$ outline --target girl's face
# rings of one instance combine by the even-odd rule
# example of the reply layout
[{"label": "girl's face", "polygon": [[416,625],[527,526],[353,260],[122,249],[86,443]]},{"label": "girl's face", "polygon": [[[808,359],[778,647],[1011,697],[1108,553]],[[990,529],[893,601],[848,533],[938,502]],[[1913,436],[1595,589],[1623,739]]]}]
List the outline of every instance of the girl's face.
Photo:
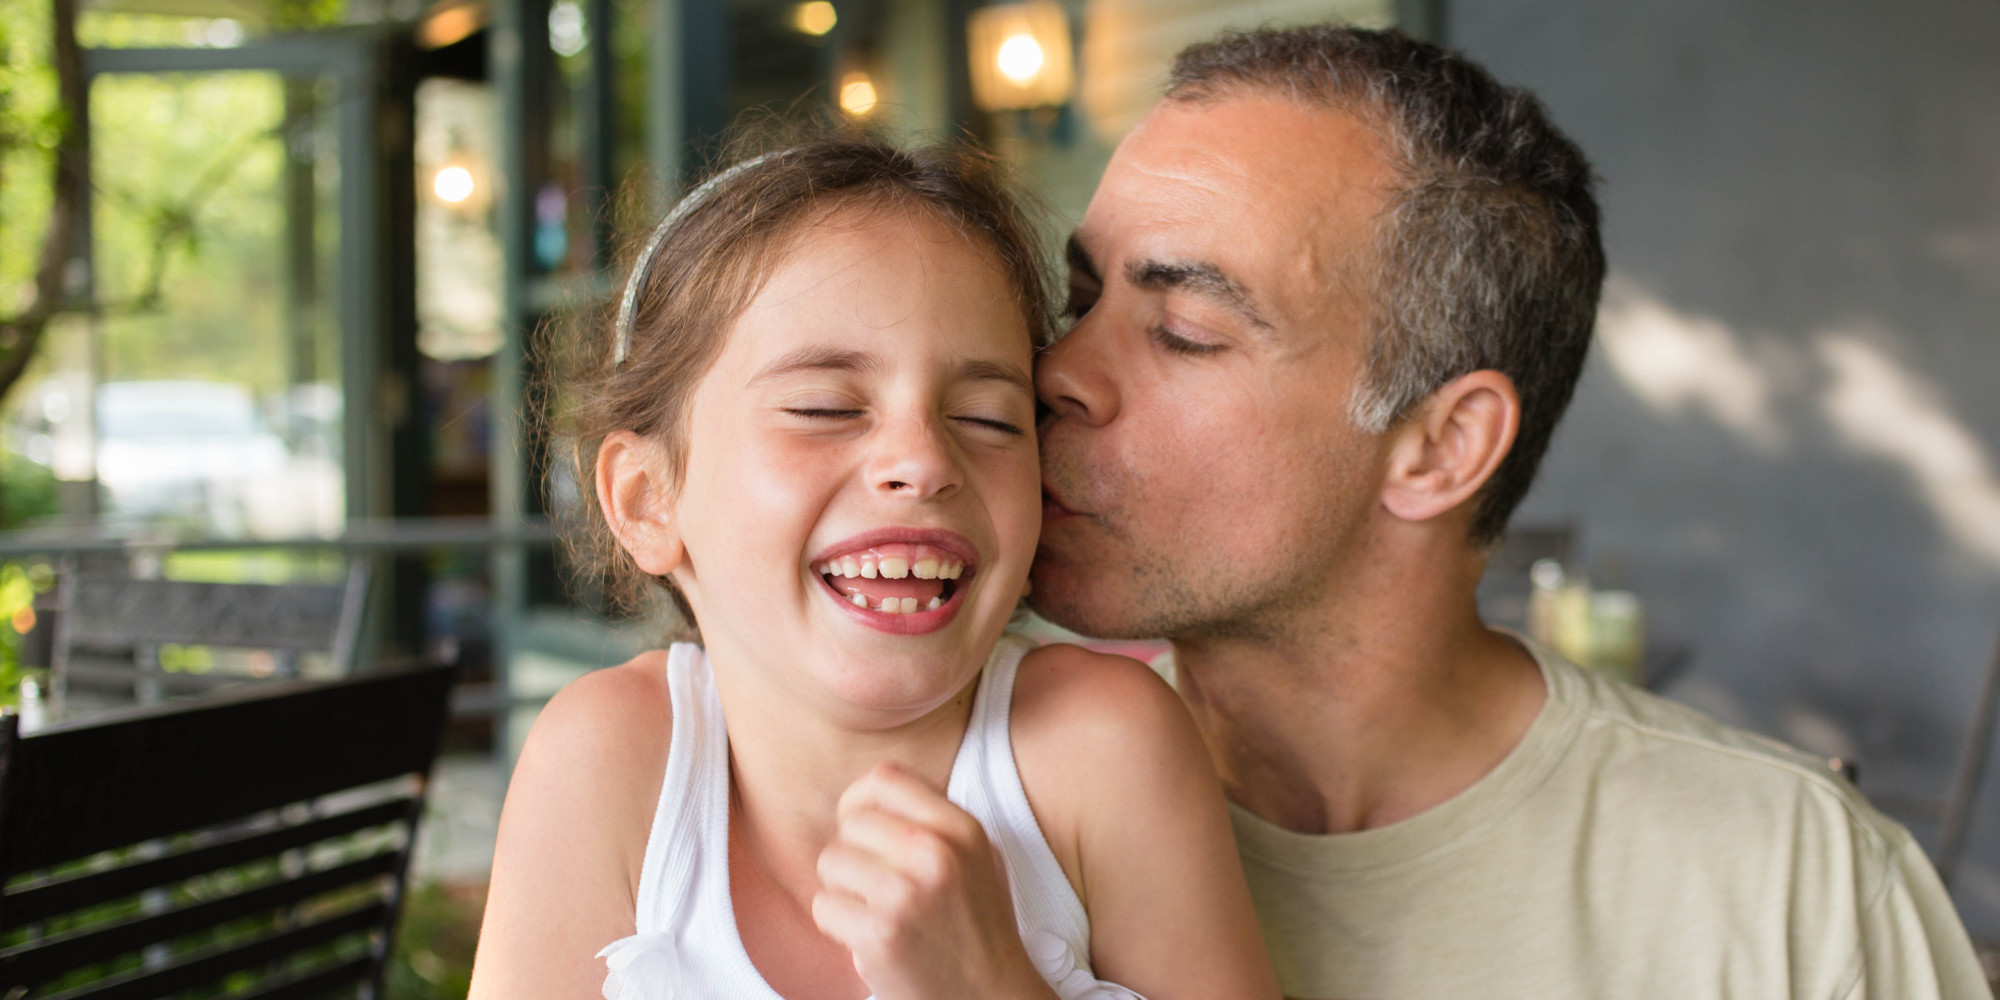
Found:
[{"label": "girl's face", "polygon": [[787,255],[737,322],[691,402],[686,470],[670,517],[686,556],[673,573],[694,607],[711,652],[739,659],[787,692],[871,724],[893,724],[935,708],[959,692],[983,663],[1021,596],[1040,525],[1040,483],[1034,426],[1030,336],[1009,283],[983,248],[921,209],[849,207],[807,223]]}]

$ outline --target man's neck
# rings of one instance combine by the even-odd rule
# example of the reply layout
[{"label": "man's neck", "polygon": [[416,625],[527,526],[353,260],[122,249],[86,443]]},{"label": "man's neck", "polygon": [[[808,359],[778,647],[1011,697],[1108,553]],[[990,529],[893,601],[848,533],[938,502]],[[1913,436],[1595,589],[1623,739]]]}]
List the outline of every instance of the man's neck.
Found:
[{"label": "man's neck", "polygon": [[1468,553],[1454,560],[1446,550],[1442,559],[1379,559],[1326,590],[1326,598],[1253,637],[1175,639],[1177,685],[1195,717],[1231,800],[1282,829],[1311,834],[1344,833],[1383,827],[1443,804],[1492,771],[1522,740],[1546,700],[1546,687],[1532,658],[1517,643],[1480,622],[1474,595],[1481,559]]}]

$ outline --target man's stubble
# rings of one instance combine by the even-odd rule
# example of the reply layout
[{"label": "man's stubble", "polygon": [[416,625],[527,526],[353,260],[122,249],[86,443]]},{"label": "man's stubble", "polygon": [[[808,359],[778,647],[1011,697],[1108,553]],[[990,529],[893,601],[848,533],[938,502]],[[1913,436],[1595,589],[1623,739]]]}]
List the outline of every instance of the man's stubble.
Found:
[{"label": "man's stubble", "polygon": [[[1339,456],[1337,446],[1324,449],[1307,468],[1276,462],[1291,488],[1225,497],[1221,483],[1191,497],[1180,491],[1181,481],[1161,483],[1122,463],[1092,463],[1058,447],[1044,451],[1044,476],[1060,498],[1087,498],[1087,546],[1075,552],[1063,537],[1043,539],[1029,605],[1041,616],[1080,634],[1109,639],[1283,641],[1315,628],[1307,618],[1324,602],[1339,565],[1357,545],[1362,518],[1356,496],[1368,479],[1357,456]],[[1216,543],[1220,532],[1251,531],[1271,536],[1247,559]],[[1164,488],[1185,501],[1176,510],[1143,501]],[[1174,477],[1202,476],[1209,472],[1197,456],[1189,456]]]}]

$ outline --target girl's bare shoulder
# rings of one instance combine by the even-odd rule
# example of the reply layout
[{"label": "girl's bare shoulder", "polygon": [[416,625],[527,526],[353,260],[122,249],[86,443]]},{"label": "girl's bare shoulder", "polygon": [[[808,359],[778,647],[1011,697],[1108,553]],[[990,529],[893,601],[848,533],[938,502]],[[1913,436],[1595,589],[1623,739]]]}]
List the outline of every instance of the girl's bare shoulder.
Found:
[{"label": "girl's bare shoulder", "polygon": [[1099,653],[1071,644],[1050,644],[1033,650],[1024,655],[1017,677],[1012,706],[1012,734],[1016,743],[1053,743],[1060,751],[1111,750],[1139,741],[1146,743],[1183,736],[1187,716],[1178,696],[1165,681],[1144,664],[1129,657]]},{"label": "girl's bare shoulder", "polygon": [[651,651],[622,665],[590,672],[567,685],[540,711],[523,747],[508,798],[526,796],[523,808],[554,809],[578,822],[574,835],[590,839],[607,837],[624,846],[643,847],[664,776],[672,729],[672,707],[666,679],[667,651]]},{"label": "girl's bare shoulder", "polygon": [[671,733],[671,702],[665,680],[666,653],[654,651],[621,666],[591,672],[567,685],[539,713],[515,765],[501,818],[471,994],[474,1000],[593,995],[605,972],[594,954],[604,945],[634,933],[636,896],[654,809],[659,798]]},{"label": "girl's bare shoulder", "polygon": [[1188,712],[1173,689],[1146,665],[1127,657],[1102,654],[1071,645],[1048,645],[1030,652],[1022,660],[1014,692],[1010,733],[1021,779],[1045,836],[1074,884],[1082,883],[1083,845],[1098,824],[1117,823],[1128,810],[1148,811],[1171,803],[1139,801],[1174,789],[1214,782],[1210,765]]},{"label": "girl's bare shoulder", "polygon": [[[671,725],[671,704],[666,673],[669,652],[663,649],[646,652],[621,665],[592,671],[567,684],[552,698],[537,719],[535,733],[547,732],[546,738],[588,739],[594,734],[626,738],[642,736]],[[663,743],[668,736],[665,731],[659,734]]]}]

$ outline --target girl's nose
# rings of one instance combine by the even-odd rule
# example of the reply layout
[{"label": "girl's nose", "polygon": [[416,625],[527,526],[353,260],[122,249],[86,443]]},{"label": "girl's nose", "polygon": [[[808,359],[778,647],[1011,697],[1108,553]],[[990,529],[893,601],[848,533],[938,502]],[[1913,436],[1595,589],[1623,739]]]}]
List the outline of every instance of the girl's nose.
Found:
[{"label": "girl's nose", "polygon": [[868,470],[869,481],[882,493],[912,499],[933,499],[947,497],[963,487],[964,477],[955,450],[936,421],[911,419],[894,422],[878,435],[879,446]]}]

